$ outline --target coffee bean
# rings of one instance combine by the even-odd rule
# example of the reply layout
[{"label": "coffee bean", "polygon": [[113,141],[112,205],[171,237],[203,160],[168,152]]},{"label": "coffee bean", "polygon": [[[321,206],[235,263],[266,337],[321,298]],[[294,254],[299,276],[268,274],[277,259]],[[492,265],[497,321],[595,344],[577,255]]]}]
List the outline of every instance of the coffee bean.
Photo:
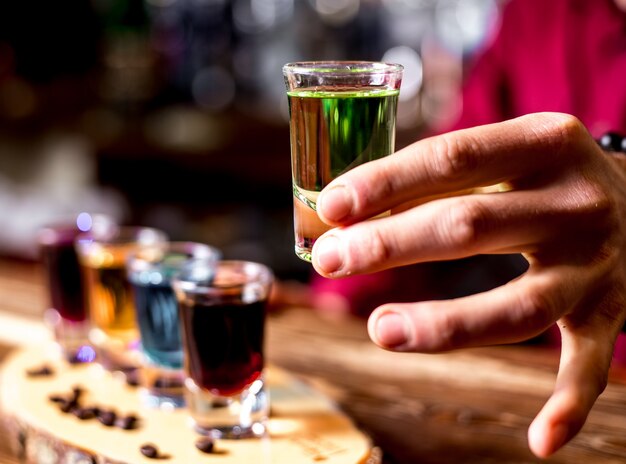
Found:
[{"label": "coffee bean", "polygon": [[29,377],[41,377],[50,376],[54,374],[54,372],[52,368],[51,369],[48,365],[44,365],[40,367],[27,370],[26,372]]},{"label": "coffee bean", "polygon": [[109,427],[115,425],[116,419],[116,413],[112,411],[100,411],[100,412],[97,417],[100,422],[104,425]]},{"label": "coffee bean", "polygon": [[95,418],[105,426],[109,427],[116,426],[124,430],[131,430],[137,428],[137,424],[139,419],[136,415],[130,414],[119,418],[113,410],[104,410],[96,406],[85,407],[81,407],[79,401],[85,390],[82,386],[73,386],[71,395],[67,396],[58,394],[51,394],[48,398],[50,401],[59,405],[59,409],[64,413],[71,413],[81,420],[89,420]]},{"label": "coffee bean", "polygon": [[149,458],[154,459],[158,458],[159,454],[159,450],[158,449],[155,445],[151,444],[145,444],[140,447],[140,449],[141,453],[145,456]]},{"label": "coffee bean", "polygon": [[93,408],[84,408],[76,407],[72,412],[78,419],[83,420],[88,420],[92,419],[96,417],[96,414]]},{"label": "coffee bean", "polygon": [[136,416],[132,415],[128,415],[128,416],[118,418],[115,425],[120,428],[126,430],[130,430],[136,428],[137,422],[138,422],[138,418]]},{"label": "coffee bean", "polygon": [[69,413],[78,406],[78,403],[72,400],[69,400],[65,399],[58,403],[59,405],[60,410],[64,413]]},{"label": "coffee bean", "polygon": [[196,448],[204,453],[212,453],[214,449],[214,441],[210,438],[205,437],[198,440],[195,444]]},{"label": "coffee bean", "polygon": [[126,384],[129,386],[135,387],[139,385],[139,374],[138,370],[132,370],[127,372],[126,371],[125,376]]},{"label": "coffee bean", "polygon": [[98,417],[100,415],[101,411],[99,407],[95,406],[84,407],[88,412],[89,410],[89,414],[93,414],[95,416],[93,417]]},{"label": "coffee bean", "polygon": [[72,392],[74,400],[78,401],[79,399],[82,395],[84,391],[85,391],[83,387],[79,386],[75,386],[72,388]]},{"label": "coffee bean", "polygon": [[65,397],[62,396],[57,394],[53,394],[48,397],[49,401],[50,401],[54,403],[61,403],[67,401]]},{"label": "coffee bean", "polygon": [[67,360],[70,364],[74,365],[75,364],[79,364],[83,362],[81,358],[77,355],[79,354],[74,354]]},{"label": "coffee bean", "polygon": [[154,384],[154,388],[163,389],[173,389],[182,388],[183,384],[182,380],[173,378],[157,378]]}]

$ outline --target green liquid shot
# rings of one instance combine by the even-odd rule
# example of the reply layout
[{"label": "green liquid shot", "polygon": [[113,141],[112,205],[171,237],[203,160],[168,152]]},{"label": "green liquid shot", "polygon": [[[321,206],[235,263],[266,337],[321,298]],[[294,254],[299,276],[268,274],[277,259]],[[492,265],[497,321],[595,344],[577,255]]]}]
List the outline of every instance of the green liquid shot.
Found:
[{"label": "green liquid shot", "polygon": [[334,179],[345,172],[357,166],[393,153],[395,145],[395,119],[399,90],[370,86],[325,87],[287,91],[289,102],[292,175],[294,201],[295,255],[311,263],[311,250],[315,240],[330,228],[317,217],[316,205],[319,192]]}]

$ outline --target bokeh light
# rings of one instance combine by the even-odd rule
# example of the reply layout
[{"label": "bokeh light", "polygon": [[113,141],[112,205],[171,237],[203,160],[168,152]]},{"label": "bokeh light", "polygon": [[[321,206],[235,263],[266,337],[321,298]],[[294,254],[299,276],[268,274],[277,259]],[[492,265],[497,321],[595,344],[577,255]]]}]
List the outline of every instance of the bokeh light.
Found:
[{"label": "bokeh light", "polygon": [[345,24],[355,19],[360,10],[360,0],[309,0],[312,5],[321,18],[325,23],[337,26],[340,25]]},{"label": "bokeh light", "polygon": [[199,106],[215,111],[223,109],[230,105],[234,99],[235,95],[235,85],[233,77],[228,71],[218,66],[211,66],[202,69],[194,76],[192,83],[192,93],[194,100]]},{"label": "bokeh light", "polygon": [[400,101],[406,101],[414,98],[421,89],[423,78],[423,67],[422,60],[417,51],[407,46],[398,46],[387,50],[383,56],[383,61],[402,64],[404,67],[400,97]]},{"label": "bokeh light", "polygon": [[497,5],[494,0],[456,0],[452,1],[440,1],[435,11],[435,21],[437,33],[442,42],[451,49],[464,53],[471,52],[481,45],[483,41],[487,36],[497,14]]},{"label": "bokeh light", "polygon": [[234,0],[232,8],[234,24],[238,31],[248,34],[256,34],[267,31],[290,19],[293,13],[294,4],[294,0]]},{"label": "bokeh light", "polygon": [[85,212],[81,212],[77,217],[76,220],[76,224],[79,230],[80,230],[84,232],[91,230],[93,223],[92,217],[89,213]]}]

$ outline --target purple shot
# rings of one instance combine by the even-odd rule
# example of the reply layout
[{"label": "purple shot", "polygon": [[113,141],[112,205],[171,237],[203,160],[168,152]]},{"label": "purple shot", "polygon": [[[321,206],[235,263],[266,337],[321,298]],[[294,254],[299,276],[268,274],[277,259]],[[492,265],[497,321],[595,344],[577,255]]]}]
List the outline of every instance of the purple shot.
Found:
[{"label": "purple shot", "polygon": [[47,280],[50,304],[62,319],[74,322],[84,322],[87,318],[84,293],[81,278],[81,272],[77,254],[74,247],[74,239],[82,232],[74,223],[47,227],[41,230],[39,236],[40,253]]}]

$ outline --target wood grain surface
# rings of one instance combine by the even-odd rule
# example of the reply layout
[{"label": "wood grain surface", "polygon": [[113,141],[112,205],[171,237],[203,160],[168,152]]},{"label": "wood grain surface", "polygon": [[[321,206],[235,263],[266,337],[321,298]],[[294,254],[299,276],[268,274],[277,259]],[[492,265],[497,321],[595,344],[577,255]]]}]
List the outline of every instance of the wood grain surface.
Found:
[{"label": "wood grain surface", "polygon": [[[162,410],[142,407],[141,390],[127,384],[119,374],[106,371],[96,364],[72,365],[60,359],[47,343],[39,346],[22,347],[11,352],[0,369],[0,376],[10,382],[0,385],[0,404],[2,408],[2,418],[10,424],[7,428],[16,444],[21,436],[25,445],[23,453],[28,464],[59,462],[63,464],[78,461],[77,454],[82,455],[80,462],[90,462],[95,455],[99,464],[148,464],[155,461],[142,455],[141,449],[144,444],[156,444],[168,464],[212,464],[218,459],[221,464],[265,463],[280,464],[304,463],[349,464],[379,464],[377,449],[372,453],[371,441],[354,427],[350,419],[343,414],[322,394],[276,366],[268,366],[265,376],[271,398],[271,417],[267,424],[268,434],[262,438],[232,440],[216,439],[214,453],[202,453],[194,444],[202,437],[191,428],[188,409],[183,408]],[[136,418],[135,427],[125,429],[119,426],[107,427],[94,418],[80,420],[72,414],[61,412],[59,405],[49,401],[51,396],[67,396],[75,386],[81,386],[80,403],[83,407],[97,406],[107,411],[113,411],[121,417],[131,414]],[[44,376],[27,375],[34,369],[39,369],[44,364],[52,373]]]},{"label": "wood grain surface", "polygon": [[272,318],[269,356],[278,364],[309,379],[330,396],[381,446],[387,463],[620,463],[626,463],[626,373],[623,368],[613,368],[610,383],[593,410],[586,425],[576,439],[548,460],[538,460],[528,450],[526,436],[528,426],[552,391],[559,354],[555,349],[528,346],[516,346],[475,349],[437,355],[427,355],[387,352],[376,347],[367,338],[365,323],[359,320],[324,320],[310,311],[294,309]]},{"label": "wood grain surface", "polygon": [[[351,318],[329,319],[308,309],[292,308],[271,315],[268,328],[267,353],[270,361],[303,379],[335,401],[382,450],[386,464],[423,463],[482,463],[520,464],[541,462],[570,464],[585,463],[626,463],[626,369],[617,365],[612,369],[609,384],[592,411],[584,428],[574,440],[548,460],[542,461],[534,457],[528,449],[526,439],[527,428],[553,389],[559,353],[553,349],[534,346],[517,346],[474,349],[438,355],[398,354],[379,349],[370,342],[366,334],[365,321]],[[44,305],[41,278],[36,268],[23,263],[14,266],[0,261],[0,313],[12,311],[38,318]],[[0,437],[0,462],[17,462],[9,457]],[[0,347],[0,357],[10,347]]]},{"label": "wood grain surface", "polygon": [[[1,421],[0,423],[0,463],[7,464],[18,464],[18,461],[9,445],[9,441],[6,439],[7,433]],[[0,343],[0,363],[2,363],[13,347]]]}]

